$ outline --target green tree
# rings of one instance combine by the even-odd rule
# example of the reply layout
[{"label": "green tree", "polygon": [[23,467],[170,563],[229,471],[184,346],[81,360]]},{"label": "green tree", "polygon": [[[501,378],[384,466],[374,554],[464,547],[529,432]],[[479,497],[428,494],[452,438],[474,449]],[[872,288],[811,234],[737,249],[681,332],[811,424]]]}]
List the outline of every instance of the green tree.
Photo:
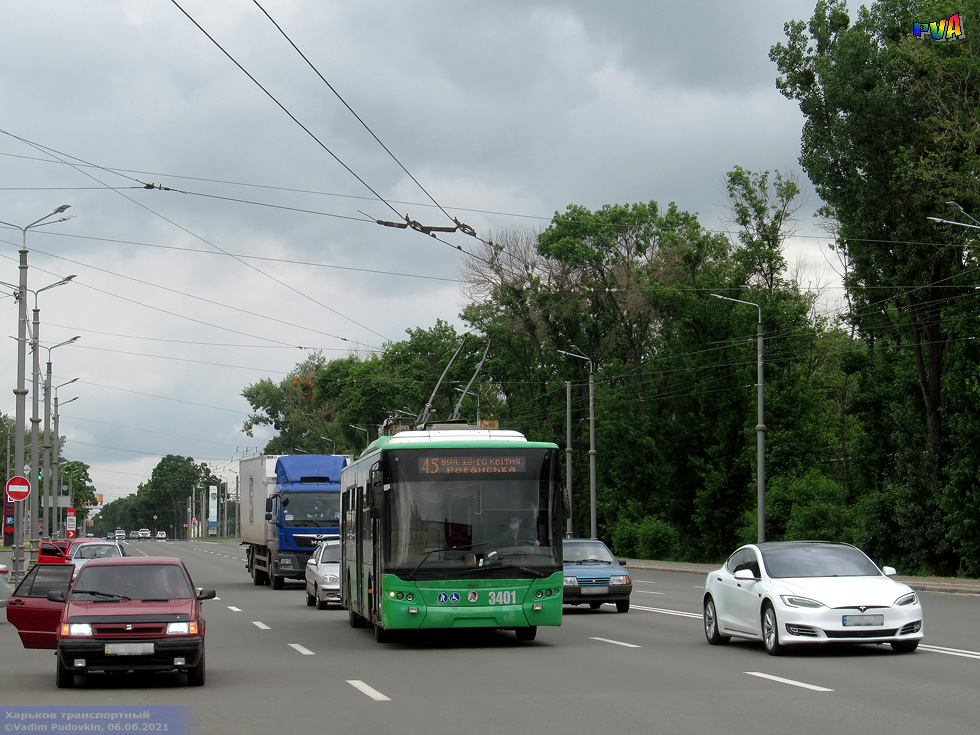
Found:
[{"label": "green tree", "polygon": [[[850,318],[870,351],[864,383],[883,385],[891,407],[861,463],[876,470],[867,476],[867,490],[892,498],[891,514],[901,520],[897,536],[875,535],[873,543],[903,548],[892,550],[933,568],[950,568],[956,564],[947,541],[948,519],[943,518],[938,497],[947,478],[951,447],[946,426],[951,355],[949,326],[960,314],[977,312],[969,272],[965,229],[939,228],[928,217],[946,213],[945,200],[963,199],[963,205],[976,206],[977,103],[980,96],[979,40],[969,34],[949,44],[923,40],[911,34],[913,23],[949,15],[945,3],[884,0],[859,9],[852,24],[844,0],[820,0],[809,23],[794,21],[786,24],[787,43],[774,46],[769,54],[780,70],[776,85],[785,96],[798,102],[805,118],[801,162],[827,206],[825,211],[839,221],[840,247],[851,265],[845,281],[853,307]],[[957,7],[964,17],[978,17],[980,3],[970,0]]]}]

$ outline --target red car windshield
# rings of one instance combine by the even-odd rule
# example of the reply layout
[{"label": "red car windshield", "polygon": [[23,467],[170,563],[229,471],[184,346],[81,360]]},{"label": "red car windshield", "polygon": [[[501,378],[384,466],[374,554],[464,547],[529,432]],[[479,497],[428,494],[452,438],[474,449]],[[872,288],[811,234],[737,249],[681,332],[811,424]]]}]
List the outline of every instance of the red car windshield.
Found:
[{"label": "red car windshield", "polygon": [[72,588],[71,601],[82,601],[112,597],[138,600],[158,600],[189,599],[193,597],[189,580],[181,567],[174,564],[114,564],[110,565],[87,565],[83,566]]}]

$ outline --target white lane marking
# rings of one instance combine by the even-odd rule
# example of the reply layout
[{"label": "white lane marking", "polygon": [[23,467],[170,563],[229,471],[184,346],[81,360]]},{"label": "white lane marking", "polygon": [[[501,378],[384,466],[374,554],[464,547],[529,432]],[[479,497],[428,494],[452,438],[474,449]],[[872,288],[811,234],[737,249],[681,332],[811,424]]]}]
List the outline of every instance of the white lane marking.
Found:
[{"label": "white lane marking", "polygon": [[228,606],[228,609],[234,612],[241,612],[241,609],[235,606]]},{"label": "white lane marking", "polygon": [[980,652],[936,646],[920,644],[919,650],[924,650],[932,652],[975,659],[980,660]]},{"label": "white lane marking", "polygon": [[634,590],[638,593],[644,594],[659,595],[663,595],[667,593],[657,591],[639,590]]},{"label": "white lane marking", "polygon": [[347,683],[363,693],[377,702],[390,701],[390,698],[371,687],[360,680],[347,680]]},{"label": "white lane marking", "polygon": [[629,648],[638,648],[642,647],[642,646],[600,637],[590,637],[591,640],[602,642]]},{"label": "white lane marking", "polygon": [[271,628],[267,625],[260,621],[252,621],[253,625],[254,625],[261,630],[270,630]]},{"label": "white lane marking", "polygon": [[834,690],[793,680],[783,678],[759,672],[747,671],[746,674],[780,683],[807,689],[818,692],[833,692]]},{"label": "white lane marking", "polygon": [[316,654],[312,651],[299,644],[292,643],[288,646],[295,650],[303,655],[314,655]]},{"label": "white lane marking", "polygon": [[700,619],[702,618],[702,614],[665,609],[633,605],[630,609],[648,611],[668,615]]}]

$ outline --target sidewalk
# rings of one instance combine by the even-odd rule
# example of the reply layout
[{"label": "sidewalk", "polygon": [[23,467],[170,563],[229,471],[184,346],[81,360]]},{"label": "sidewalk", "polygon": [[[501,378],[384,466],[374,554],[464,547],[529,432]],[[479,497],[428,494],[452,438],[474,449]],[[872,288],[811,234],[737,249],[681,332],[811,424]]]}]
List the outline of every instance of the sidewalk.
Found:
[{"label": "sidewalk", "polygon": [[[926,592],[936,592],[980,595],[980,580],[955,578],[927,577],[895,576],[894,579],[908,585],[917,591]],[[639,569],[657,571],[664,571],[704,576],[709,572],[719,567],[719,565],[624,559],[628,569]]]}]

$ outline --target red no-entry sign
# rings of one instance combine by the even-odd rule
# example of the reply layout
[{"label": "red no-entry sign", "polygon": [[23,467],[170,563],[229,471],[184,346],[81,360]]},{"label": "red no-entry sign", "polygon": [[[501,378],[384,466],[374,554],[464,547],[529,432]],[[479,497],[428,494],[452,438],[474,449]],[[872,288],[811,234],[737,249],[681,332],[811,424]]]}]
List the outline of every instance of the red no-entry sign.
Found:
[{"label": "red no-entry sign", "polygon": [[31,488],[30,481],[24,477],[20,476],[16,476],[9,479],[5,485],[5,489],[8,497],[13,501],[22,501],[28,498],[31,493]]}]

